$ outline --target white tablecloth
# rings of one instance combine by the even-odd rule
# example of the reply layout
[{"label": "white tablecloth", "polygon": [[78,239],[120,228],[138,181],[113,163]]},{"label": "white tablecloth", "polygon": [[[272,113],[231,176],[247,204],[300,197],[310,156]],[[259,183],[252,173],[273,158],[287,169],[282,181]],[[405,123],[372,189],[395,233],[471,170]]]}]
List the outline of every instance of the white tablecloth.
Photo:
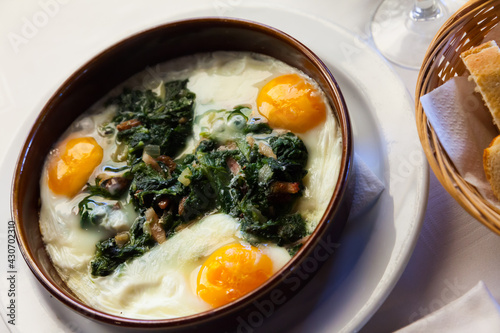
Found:
[{"label": "white tablecloth", "polygon": [[[390,295],[364,327],[362,332],[385,332],[398,329],[442,307],[465,293],[482,279],[495,298],[500,301],[500,284],[497,279],[500,274],[500,262],[496,257],[500,250],[500,238],[469,216],[446,192],[431,172],[427,213],[415,250],[401,278]],[[106,26],[109,13],[98,12],[99,1],[63,0],[1,0],[0,5],[0,144],[0,160],[17,157],[17,153],[8,150],[17,134],[27,126],[24,122],[42,101],[46,100],[56,87],[43,86],[43,76],[56,78],[53,82],[62,83],[67,73],[58,71],[57,60],[48,58],[43,52],[34,55],[32,51],[47,48],[61,48],[60,56],[64,57],[64,43],[69,39],[80,38],[79,34],[92,34],[92,38],[106,46],[112,42],[93,28]],[[343,0],[329,1],[313,0],[305,1],[269,0],[265,2],[289,6],[341,25],[365,38],[369,37],[369,20],[381,0]],[[146,19],[139,8],[149,1],[114,1],[117,12],[128,11],[135,14],[130,26],[123,26],[124,31],[133,31]],[[39,16],[40,27],[27,31],[31,34],[23,40],[8,39],[9,33],[18,32],[25,24],[28,17],[31,21],[40,10],[45,10],[47,23]],[[413,97],[418,72],[395,67],[404,83]],[[166,1],[164,7],[157,11],[157,17],[147,17],[152,22],[161,20],[162,12],[168,10],[182,12],[184,1]],[[230,10],[232,6],[237,6],[242,0],[212,0],[211,4],[220,10]],[[84,29],[70,36],[59,30],[74,23],[65,20],[77,20]],[[0,221],[5,224],[10,215],[7,197],[1,197]],[[1,234],[2,254],[0,261],[2,269],[5,265],[6,234]],[[71,323],[64,323],[58,329],[84,332],[82,328],[71,327]],[[92,56],[83,47],[80,51],[80,63]],[[59,15],[66,7],[81,15],[77,16]],[[5,330],[13,326],[2,326],[0,331]],[[41,46],[37,40],[43,40],[45,44]],[[7,291],[1,290],[3,298]],[[46,38],[51,34],[55,39]],[[54,306],[62,306],[54,301]]]}]

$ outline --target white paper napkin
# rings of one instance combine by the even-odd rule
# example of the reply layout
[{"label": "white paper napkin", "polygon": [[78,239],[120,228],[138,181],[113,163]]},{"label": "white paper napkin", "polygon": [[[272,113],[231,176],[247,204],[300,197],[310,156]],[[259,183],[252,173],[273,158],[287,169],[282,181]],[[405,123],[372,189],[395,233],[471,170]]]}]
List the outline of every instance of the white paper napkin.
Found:
[{"label": "white paper napkin", "polygon": [[468,182],[477,188],[484,197],[500,206],[499,202],[495,197],[485,176],[483,168],[483,152],[498,133],[492,121],[492,117],[482,101],[481,96],[474,92],[475,85],[465,77],[454,77],[441,86],[421,97],[421,102],[429,121],[437,135],[442,145],[460,174]]},{"label": "white paper napkin", "polygon": [[376,175],[371,170],[358,154],[354,154],[353,165],[353,173],[354,181],[351,185],[351,189],[347,189],[352,197],[351,209],[349,219],[354,219],[360,216],[371,208],[378,198],[384,189],[384,185]]},{"label": "white paper napkin", "polygon": [[399,333],[431,333],[435,332],[444,333],[448,332],[459,333],[483,333],[500,332],[500,307],[487,288],[484,283],[481,281],[468,292],[459,298],[440,309],[402,329],[397,331]]}]

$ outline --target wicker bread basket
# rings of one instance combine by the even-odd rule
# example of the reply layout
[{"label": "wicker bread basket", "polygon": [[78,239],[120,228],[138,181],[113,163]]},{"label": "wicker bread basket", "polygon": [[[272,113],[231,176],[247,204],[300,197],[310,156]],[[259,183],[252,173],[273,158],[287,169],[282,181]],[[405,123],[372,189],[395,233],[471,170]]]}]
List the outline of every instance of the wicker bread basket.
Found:
[{"label": "wicker bread basket", "polygon": [[461,76],[467,71],[459,56],[464,51],[481,44],[486,34],[494,28],[500,21],[500,0],[475,0],[467,3],[446,22],[437,34],[429,47],[419,74],[416,90],[416,120],[420,140],[430,165],[436,176],[443,186],[470,214],[496,233],[500,235],[500,211],[490,203],[477,191],[475,187],[466,182],[458,172],[442,146],[436,134],[428,121],[420,102],[420,97],[428,93],[443,84],[449,79],[456,75]]}]

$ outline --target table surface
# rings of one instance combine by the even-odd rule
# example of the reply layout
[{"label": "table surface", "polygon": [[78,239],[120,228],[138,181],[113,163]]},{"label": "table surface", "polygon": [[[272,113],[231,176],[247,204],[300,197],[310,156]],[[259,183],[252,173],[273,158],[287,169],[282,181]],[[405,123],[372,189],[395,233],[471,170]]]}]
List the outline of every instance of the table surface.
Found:
[{"label": "table surface", "polygon": [[[500,251],[500,239],[465,212],[444,189],[431,172],[427,210],[415,250],[402,276],[386,300],[361,331],[366,332],[388,332],[401,328],[456,299],[472,288],[478,281],[483,280],[495,298],[500,300],[500,284],[497,279],[500,274],[500,263],[495,254]],[[34,84],[42,81],[44,75],[56,76],[61,83],[67,73],[57,71],[57,66],[52,66],[58,59],[49,59],[42,54],[33,54],[33,50],[44,49],[37,43],[36,34],[58,35],[64,24],[64,15],[57,14],[66,7],[78,10],[80,23],[93,33],[92,26],[105,26],[108,13],[92,10],[99,7],[99,1],[64,0],[23,0],[0,0],[0,7],[0,126],[0,140],[2,147],[9,147],[18,133],[24,126],[30,110],[34,110],[41,102],[48,97],[55,87],[43,87],[35,89]],[[381,0],[343,0],[329,1],[313,0],[305,1],[269,0],[264,3],[289,6],[335,23],[346,28],[369,42],[369,20]],[[18,31],[25,25],[27,18],[33,18],[44,8],[53,14],[47,19],[57,23],[44,25],[30,32],[30,38],[17,44],[17,53],[8,37],[10,33]],[[115,2],[117,11],[132,11],[139,19],[123,30],[134,31],[145,18],[141,16],[141,7],[149,2],[107,0]],[[413,99],[418,72],[394,66]],[[175,11],[181,13],[187,1],[164,1],[156,17],[150,20],[161,20],[162,13]],[[210,5],[229,12],[232,7],[240,5],[243,0],[211,0]],[[16,78],[16,72],[33,72],[33,82],[23,82]],[[0,205],[0,216],[5,222],[10,216],[9,205]],[[93,38],[103,45],[110,44],[105,35],[94,34]],[[7,148],[1,148],[0,160],[14,156]],[[43,46],[47,48],[64,47],[59,40]],[[6,247],[6,236],[3,232],[0,236],[3,252]],[[82,61],[90,56],[83,48],[80,53]],[[458,8],[459,2],[447,1],[452,8]],[[1,257],[3,268],[6,258]],[[46,36],[40,40],[50,40]],[[9,119],[17,119],[14,124]],[[7,330],[4,325],[0,331]],[[73,327],[65,328],[75,331]]]}]

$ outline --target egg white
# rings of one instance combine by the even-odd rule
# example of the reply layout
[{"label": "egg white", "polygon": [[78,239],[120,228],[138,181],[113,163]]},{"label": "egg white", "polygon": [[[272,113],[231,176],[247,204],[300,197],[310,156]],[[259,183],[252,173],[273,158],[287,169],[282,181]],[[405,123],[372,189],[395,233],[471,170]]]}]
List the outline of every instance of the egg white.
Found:
[{"label": "egg white", "polygon": [[[83,230],[80,226],[77,205],[87,194],[79,194],[70,200],[53,194],[47,184],[47,161],[40,182],[42,203],[40,217],[40,229],[48,252],[61,277],[82,301],[89,305],[106,312],[132,318],[170,318],[194,314],[212,308],[196,295],[196,277],[202,264],[216,249],[231,243],[245,243],[240,233],[238,221],[228,215],[218,213],[207,216],[176,233],[165,242],[154,247],[145,254],[122,265],[109,276],[93,278],[89,272],[89,263],[95,252],[95,245],[98,241],[114,235],[117,231],[129,228],[137,215],[131,204],[127,206],[128,218],[113,220],[105,229]],[[232,109],[239,105],[245,105],[252,109],[252,115],[257,117],[256,100],[258,92],[267,82],[280,75],[295,73],[305,77],[302,72],[279,61],[265,56],[247,53],[217,52],[182,58],[159,65],[135,76],[112,91],[110,95],[119,94],[124,86],[153,89],[162,82],[179,79],[189,79],[188,88],[196,94],[195,117],[200,116],[211,110]],[[309,152],[309,159],[306,167],[308,173],[304,180],[305,189],[303,197],[299,199],[294,210],[299,212],[307,219],[309,231],[313,230],[320,220],[327,206],[338,178],[341,154],[341,137],[337,121],[326,102],[328,108],[325,122],[303,134],[299,134]],[[98,125],[111,121],[114,112],[113,108],[104,108],[103,99],[75,122],[61,138],[91,136],[104,148],[104,159],[90,178],[91,184],[96,176],[104,172],[104,166],[120,167],[126,163],[113,162],[110,156],[117,150],[114,138],[103,138],[96,131]],[[272,259],[274,273],[285,265],[291,258],[285,249],[272,244],[262,244],[258,247]],[[184,153],[192,152],[198,142],[201,129],[200,124],[194,124],[193,136],[188,142]]]},{"label": "egg white", "polygon": [[[109,276],[94,278],[93,282],[96,289],[84,296],[90,304],[100,308],[104,307],[107,311],[115,312],[120,308],[120,314],[127,317],[142,318],[169,318],[183,316],[201,312],[212,307],[196,296],[196,278],[201,265],[214,251],[223,246],[234,243],[245,243],[239,236],[239,225],[236,220],[229,215],[218,213],[206,217],[191,226],[176,233],[167,241],[154,247],[144,255],[126,263]],[[282,248],[274,246],[262,246],[264,252],[269,254],[273,262],[273,272],[277,271],[283,263],[290,259],[288,252]],[[96,300],[95,293],[98,289],[100,294]]]}]

